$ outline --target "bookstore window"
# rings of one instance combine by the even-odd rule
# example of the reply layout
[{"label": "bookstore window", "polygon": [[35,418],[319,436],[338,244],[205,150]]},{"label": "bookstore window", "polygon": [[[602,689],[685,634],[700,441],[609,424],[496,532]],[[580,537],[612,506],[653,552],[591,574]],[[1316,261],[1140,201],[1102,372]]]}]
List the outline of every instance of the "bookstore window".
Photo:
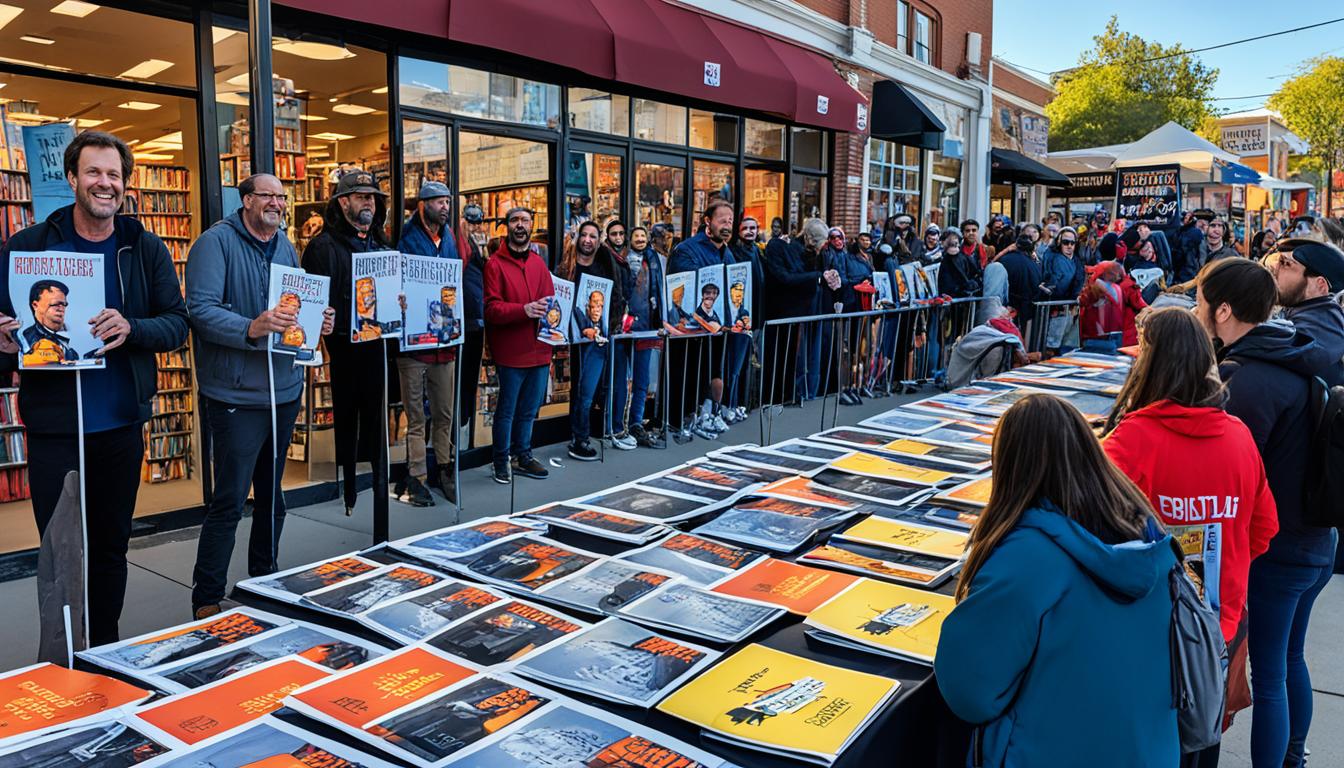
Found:
[{"label": "bookstore window", "polygon": [[826,137],[823,131],[810,128],[792,127],[793,137],[792,162],[795,167],[821,171],[825,171],[827,167],[826,158]]},{"label": "bookstore window", "polygon": [[560,126],[560,90],[558,86],[503,74],[412,58],[402,57],[399,61],[399,93],[401,105],[444,113],[537,126],[558,130]]},{"label": "bookstore window", "polygon": [[449,127],[443,124],[406,119],[402,121],[402,152],[403,186],[402,195],[407,213],[414,209],[421,185],[431,181],[445,184],[451,188],[452,182],[449,157]]},{"label": "bookstore window", "polygon": [[735,209],[738,202],[734,187],[735,165],[731,164],[701,160],[693,160],[693,199],[691,225],[691,234],[698,232],[701,225],[701,219],[710,201],[717,199],[723,199],[733,204]]},{"label": "bookstore window", "polygon": [[570,151],[566,168],[565,192],[566,204],[564,228],[568,238],[580,224],[589,220],[595,221],[605,229],[607,223],[621,216],[622,167],[624,158],[620,155],[598,152]]},{"label": "bookstore window", "polygon": [[568,88],[568,111],[570,128],[619,136],[629,136],[630,97],[587,88]]},{"label": "bookstore window", "polygon": [[690,146],[696,148],[736,154],[738,143],[738,120],[736,116],[693,109],[690,112]]},{"label": "bookstore window", "polygon": [[902,53],[909,54],[909,4],[903,0],[898,0],[896,4],[897,46],[897,50]]},{"label": "bookstore window", "polygon": [[940,152],[934,152],[931,158],[931,179],[932,183],[931,194],[933,203],[936,207],[937,218],[934,217],[935,209],[930,209],[930,221],[941,226],[957,225],[960,221],[961,178],[963,163],[959,157],[952,157]]},{"label": "bookstore window", "polygon": [[747,118],[745,128],[745,154],[755,157],[776,160],[783,160],[785,153],[785,125],[756,120]]},{"label": "bookstore window", "polygon": [[783,220],[783,196],[785,175],[783,171],[750,167],[745,170],[743,211],[744,215],[755,218],[760,227],[759,240],[763,242],[769,239],[771,222],[776,218]]},{"label": "bookstore window", "polygon": [[[684,195],[686,171],[684,166],[669,165],[652,162],[639,162],[636,167],[637,200],[636,220],[639,225],[650,229],[652,246],[665,256],[669,255],[671,247],[686,237],[683,229]],[[661,224],[659,231],[653,229]]]},{"label": "bookstore window", "polygon": [[869,139],[869,150],[867,215],[865,220],[869,226],[880,228],[884,226],[888,217],[899,214],[907,214],[920,221],[921,159],[923,153],[920,149],[878,139]]},{"label": "bookstore window", "polygon": [[687,108],[644,99],[636,99],[634,105],[634,130],[635,138],[662,143],[683,145],[687,144]]}]

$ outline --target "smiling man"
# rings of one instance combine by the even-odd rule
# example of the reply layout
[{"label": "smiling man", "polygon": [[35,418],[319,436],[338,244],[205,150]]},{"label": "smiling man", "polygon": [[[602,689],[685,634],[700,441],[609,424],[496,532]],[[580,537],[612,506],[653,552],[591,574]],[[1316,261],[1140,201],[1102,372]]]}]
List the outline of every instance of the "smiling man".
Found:
[{"label": "smiling man", "polygon": [[[134,165],[129,147],[112,134],[88,130],[76,136],[64,152],[64,168],[76,202],[55,211],[47,219],[14,235],[0,251],[0,276],[7,275],[10,252],[56,250],[103,254],[106,307],[92,318],[67,316],[64,293],[52,286],[34,298],[52,323],[88,324],[103,343],[106,368],[82,370],[86,466],[90,645],[116,641],[127,576],[126,556],[144,451],[143,426],[150,416],[150,402],[157,391],[156,353],[177,350],[186,340],[187,316],[172,260],[163,242],[133,218],[117,215]],[[21,377],[18,400],[27,431],[32,505],[39,532],[44,532],[58,502],[67,472],[78,469],[79,437],[77,430],[74,376],[37,374]],[[11,371],[17,364],[14,313],[7,286],[0,293],[0,370]]]}]

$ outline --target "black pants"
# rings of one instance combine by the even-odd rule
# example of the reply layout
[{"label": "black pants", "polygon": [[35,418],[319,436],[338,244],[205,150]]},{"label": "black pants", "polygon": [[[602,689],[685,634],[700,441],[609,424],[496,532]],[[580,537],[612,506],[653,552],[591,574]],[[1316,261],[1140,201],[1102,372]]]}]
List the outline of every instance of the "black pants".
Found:
[{"label": "black pants", "polygon": [[336,460],[342,469],[344,501],[347,507],[353,507],[357,497],[356,466],[358,461],[369,461],[373,466],[373,488],[375,496],[387,496],[386,435],[388,413],[384,408],[385,392],[387,387],[385,342],[379,341],[353,344],[333,334],[326,337],[330,366]]},{"label": "black pants", "polygon": [[[127,553],[144,452],[143,424],[137,423],[126,427],[85,435],[85,490],[88,551],[88,608],[91,647],[119,640],[118,623],[124,601],[127,579]],[[59,501],[66,473],[79,470],[77,434],[57,435],[29,433],[27,437],[29,456],[28,468],[33,510],[39,533],[44,533]]]},{"label": "black pants", "polygon": [[210,429],[213,487],[213,496],[201,529],[193,578],[192,609],[218,603],[225,597],[229,565],[235,542],[236,531],[250,487],[254,496],[253,515],[248,550],[248,572],[251,577],[265,575],[277,571],[278,545],[286,512],[281,485],[288,447],[299,408],[299,400],[277,405],[275,417],[276,445],[273,458],[271,413],[268,407],[239,407],[202,397],[201,404]]}]

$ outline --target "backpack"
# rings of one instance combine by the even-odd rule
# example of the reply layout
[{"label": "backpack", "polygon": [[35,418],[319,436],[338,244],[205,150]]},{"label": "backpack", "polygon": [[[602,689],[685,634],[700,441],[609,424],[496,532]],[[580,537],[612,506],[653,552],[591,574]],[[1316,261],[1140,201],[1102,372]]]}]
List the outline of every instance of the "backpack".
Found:
[{"label": "backpack", "polygon": [[1221,742],[1226,682],[1229,657],[1220,627],[1219,612],[1206,604],[1184,570],[1184,553],[1173,537],[1170,543],[1178,559],[1168,574],[1172,601],[1171,625],[1169,638],[1171,661],[1173,708],[1177,710],[1179,737],[1183,754],[1197,752]]},{"label": "backpack", "polygon": [[1320,377],[1313,377],[1310,383],[1309,398],[1311,422],[1314,426],[1311,438],[1311,454],[1305,475],[1304,513],[1307,524],[1323,527],[1344,527],[1344,473],[1339,473],[1338,468],[1344,466],[1344,386],[1329,387]]}]

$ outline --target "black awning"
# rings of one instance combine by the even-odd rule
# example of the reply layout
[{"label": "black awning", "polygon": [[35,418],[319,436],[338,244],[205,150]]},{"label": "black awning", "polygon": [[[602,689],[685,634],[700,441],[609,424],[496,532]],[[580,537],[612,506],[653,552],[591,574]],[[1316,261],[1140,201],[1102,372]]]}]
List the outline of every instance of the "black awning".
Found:
[{"label": "black awning", "polygon": [[881,80],[874,84],[871,106],[871,133],[873,137],[915,147],[937,151],[942,150],[942,137],[946,128],[920,100],[912,95],[902,85],[890,80]]},{"label": "black awning", "polygon": [[991,153],[991,183],[1040,184],[1051,187],[1070,187],[1072,183],[1069,177],[1056,171],[1041,163],[1013,150],[997,148],[992,148]]}]

